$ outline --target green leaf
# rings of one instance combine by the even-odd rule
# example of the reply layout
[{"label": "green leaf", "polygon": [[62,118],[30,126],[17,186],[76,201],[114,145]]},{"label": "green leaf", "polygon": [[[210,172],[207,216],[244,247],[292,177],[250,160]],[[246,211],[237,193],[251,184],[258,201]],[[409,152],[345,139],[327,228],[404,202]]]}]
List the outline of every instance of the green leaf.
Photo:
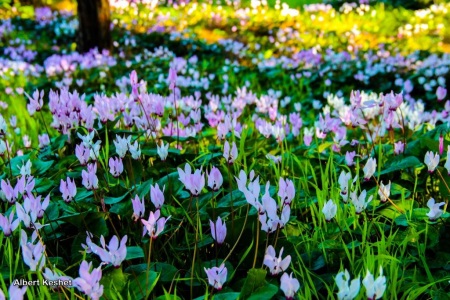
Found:
[{"label": "green leaf", "polygon": [[385,169],[375,176],[391,173],[397,171],[403,170],[409,168],[417,167],[422,165],[422,164],[415,156],[401,157],[403,156],[398,156],[393,159],[387,162],[384,167]]},{"label": "green leaf", "polygon": [[129,246],[131,247],[127,247],[127,251],[126,258],[124,259],[129,260],[139,258],[143,258],[144,256],[144,252],[142,248],[138,246]]},{"label": "green leaf", "polygon": [[252,294],[248,299],[249,300],[270,300],[278,291],[278,287],[272,284],[268,284],[264,286],[259,288],[254,292]]},{"label": "green leaf", "polygon": [[217,294],[211,299],[215,300],[235,300],[239,298],[240,293],[236,292],[226,292],[228,293]]},{"label": "green leaf", "polygon": [[105,197],[104,200],[105,204],[111,205],[114,204],[118,203],[124,199],[130,192],[132,190],[130,190],[123,195],[118,197]]},{"label": "green leaf", "polygon": [[42,175],[43,174],[48,170],[50,169],[54,162],[53,160],[47,161],[36,160],[32,162],[33,168],[35,168],[38,175]]},{"label": "green leaf", "polygon": [[114,299],[113,296],[122,291],[126,284],[128,274],[126,277],[123,273],[121,268],[116,268],[118,269],[112,269],[112,271],[105,274],[103,276],[100,282],[104,287],[104,297],[110,299]]},{"label": "green leaf", "polygon": [[153,271],[144,272],[139,275],[135,278],[130,281],[129,290],[131,294],[133,299],[140,300],[145,298],[147,299],[158,281],[160,274]]},{"label": "green leaf", "polygon": [[243,299],[247,299],[258,289],[264,286],[265,284],[265,279],[267,271],[263,269],[259,269],[253,268],[249,270],[249,271],[246,279],[241,290],[240,298]]}]

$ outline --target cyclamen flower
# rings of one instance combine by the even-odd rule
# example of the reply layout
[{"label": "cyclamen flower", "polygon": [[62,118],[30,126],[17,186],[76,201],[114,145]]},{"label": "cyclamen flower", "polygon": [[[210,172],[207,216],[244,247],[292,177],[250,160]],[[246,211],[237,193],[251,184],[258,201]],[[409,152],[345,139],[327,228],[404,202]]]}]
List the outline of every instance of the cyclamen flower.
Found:
[{"label": "cyclamen flower", "polygon": [[22,167],[20,167],[20,172],[21,176],[30,176],[31,174],[31,170],[32,164],[30,160],[29,160],[24,164],[23,163]]},{"label": "cyclamen flower", "polygon": [[437,100],[440,101],[441,101],[445,98],[447,94],[447,90],[444,88],[440,86],[439,85],[436,91]]},{"label": "cyclamen flower", "polygon": [[[9,299],[14,300],[23,300],[24,295],[26,294],[27,286],[25,286],[21,287],[17,285],[11,284],[8,291],[9,295]],[[4,297],[3,299],[5,299]]]},{"label": "cyclamen flower", "polygon": [[41,110],[43,106],[43,101],[44,93],[43,89],[40,93],[38,90],[35,90],[34,94],[33,92],[33,97],[29,97],[31,96],[25,92],[24,93],[30,101],[29,105],[28,103],[27,105],[27,109],[31,117],[32,116],[34,115],[36,111],[40,111]]},{"label": "cyclamen flower", "polygon": [[176,86],[177,77],[177,73],[175,68],[171,67],[170,66],[169,72],[168,79],[167,79],[169,83],[169,89],[174,90]]},{"label": "cyclamen flower", "polygon": [[367,206],[372,200],[373,196],[371,195],[366,203],[366,200],[365,202],[367,192],[365,191],[367,190],[363,190],[359,197],[357,196],[356,192],[353,192],[350,194],[351,200],[355,208],[357,214],[360,214]]},{"label": "cyclamen flower", "polygon": [[427,213],[428,218],[429,216],[430,221],[434,221],[438,219],[443,213],[443,210],[440,209],[441,206],[445,205],[445,202],[437,203],[436,203],[434,198],[430,198],[427,203],[427,207],[430,208],[430,212]]},{"label": "cyclamen flower", "polygon": [[343,199],[344,202],[347,203],[349,194],[349,182],[351,179],[351,174],[350,172],[346,173],[345,171],[342,171],[340,174],[338,181],[338,182],[340,186],[340,190],[341,190],[340,194]]},{"label": "cyclamen flower", "polygon": [[442,155],[444,150],[444,139],[442,135],[442,133],[439,138],[439,154]]},{"label": "cyclamen flower", "polygon": [[153,239],[156,239],[159,235],[164,229],[165,224],[170,217],[166,219],[165,217],[160,218],[160,210],[156,210],[156,213],[150,212],[149,218],[148,220],[142,219],[141,220],[145,227],[144,235],[148,232],[149,236]]},{"label": "cyclamen flower", "polygon": [[373,300],[380,299],[383,295],[386,289],[386,278],[387,277],[383,276],[383,271],[381,265],[380,268],[380,275],[376,278],[378,279],[374,280],[374,276],[371,274],[369,270],[367,270],[367,274],[365,278],[364,278],[362,282],[364,286],[366,289],[366,296],[367,296],[369,300]]},{"label": "cyclamen flower", "polygon": [[120,156],[118,157],[123,158],[128,150],[128,148],[131,143],[131,136],[129,136],[126,138],[121,138],[120,136],[116,135],[116,140],[113,141],[114,144],[116,148],[116,153]]},{"label": "cyclamen flower", "polygon": [[86,165],[89,160],[90,156],[90,152],[89,148],[82,144],[77,144],[75,150],[75,154],[77,158],[82,166]]},{"label": "cyclamen flower", "polygon": [[424,161],[428,168],[428,172],[431,173],[433,173],[439,163],[440,157],[436,152],[436,154],[432,153],[434,152],[428,151],[425,156],[425,157]]},{"label": "cyclamen flower", "polygon": [[104,263],[110,263],[116,268],[118,268],[125,258],[127,253],[126,244],[127,238],[127,234],[122,238],[119,246],[119,241],[118,237],[114,235],[111,239],[109,244],[107,247],[105,241],[103,234],[100,239],[102,248],[95,244],[91,243],[90,247],[93,253],[98,255]]},{"label": "cyclamen flower", "polygon": [[288,268],[291,261],[291,256],[289,255],[282,259],[282,255],[284,248],[281,248],[279,255],[279,257],[276,257],[276,253],[274,247],[270,245],[267,249],[266,252],[263,263],[268,267],[272,275],[276,275],[284,271]]},{"label": "cyclamen flower", "polygon": [[215,191],[219,190],[223,183],[223,178],[219,169],[213,166],[210,173],[208,175],[208,185],[211,189]]},{"label": "cyclamen flower", "polygon": [[364,173],[364,178],[367,182],[372,177],[375,172],[377,164],[375,158],[369,158],[366,164],[363,169]]},{"label": "cyclamen flower", "polygon": [[39,239],[35,245],[34,243],[37,238],[37,233],[36,231],[33,233],[31,242],[27,242],[28,238],[26,232],[23,230],[21,230],[21,240],[20,244],[22,249],[22,254],[24,263],[29,266],[31,271],[40,271],[44,267],[45,263],[45,258],[44,254],[45,250],[45,247]]},{"label": "cyclamen flower", "polygon": [[267,154],[266,157],[268,159],[272,161],[276,164],[280,163],[282,161],[282,157],[280,156],[275,156],[271,154]]},{"label": "cyclamen flower", "polygon": [[212,220],[210,220],[211,234],[213,238],[218,244],[222,244],[224,242],[227,232],[226,223],[222,221],[220,217],[219,216],[215,224]]},{"label": "cyclamen flower", "polygon": [[378,194],[380,197],[380,201],[382,202],[386,202],[390,195],[391,181],[389,181],[389,184],[385,185],[384,185],[381,180],[378,192]]},{"label": "cyclamen flower", "polygon": [[404,143],[402,141],[398,141],[400,142],[394,143],[394,154],[398,155],[404,152]]},{"label": "cyclamen flower", "polygon": [[85,188],[89,190],[96,189],[98,188],[98,179],[96,175],[97,167],[96,163],[92,163],[94,164],[88,164],[88,171],[84,170],[82,172],[82,183]]},{"label": "cyclamen flower", "polygon": [[133,213],[132,218],[136,221],[144,216],[145,210],[145,208],[144,199],[140,200],[139,196],[137,195],[136,194],[135,199],[132,199]]},{"label": "cyclamen flower", "polygon": [[337,206],[330,198],[327,203],[324,206],[322,210],[322,212],[325,216],[326,221],[331,221],[331,219],[335,217],[337,212]]},{"label": "cyclamen flower", "polygon": [[295,278],[293,278],[293,274],[292,272],[289,276],[287,273],[284,273],[281,278],[280,281],[280,289],[284,292],[286,299],[290,300],[293,299],[300,287],[299,281]]},{"label": "cyclamen flower", "polygon": [[196,169],[194,174],[191,174],[191,168],[189,164],[185,164],[185,168],[184,172],[181,168],[177,168],[178,170],[179,175],[179,179],[191,193],[192,195],[197,196],[198,196],[205,185],[205,179],[204,174],[202,174],[201,170],[197,169]]},{"label": "cyclamen flower", "polygon": [[161,146],[158,146],[157,144],[157,153],[162,161],[165,161],[168,155],[168,153],[169,143],[165,144],[163,143],[165,142],[161,141]]},{"label": "cyclamen flower", "polygon": [[4,194],[6,199],[10,204],[14,204],[18,198],[19,196],[19,192],[16,184],[16,188],[13,188],[9,180],[6,181],[2,179],[1,182],[1,189]]},{"label": "cyclamen flower", "polygon": [[138,160],[140,158],[141,154],[140,146],[137,140],[132,144],[130,142],[129,146],[129,150],[133,159],[136,160]]},{"label": "cyclamen flower", "polygon": [[13,221],[14,216],[14,212],[13,214],[12,210],[7,218],[5,214],[5,216],[0,213],[0,226],[3,232],[6,237],[10,236],[12,233],[18,226],[20,222],[20,219],[15,219],[17,220]]},{"label": "cyclamen flower", "polygon": [[122,159],[120,158],[115,158],[111,157],[109,160],[109,164],[110,172],[114,177],[119,177],[122,172],[124,167],[123,166]]},{"label": "cyclamen flower", "polygon": [[163,186],[163,188],[162,192],[158,184],[156,182],[155,186],[151,186],[150,197],[152,202],[156,208],[156,209],[160,209],[164,203],[164,194],[165,186]]},{"label": "cyclamen flower", "polygon": [[80,276],[73,281],[74,285],[77,289],[81,291],[94,300],[98,300],[103,294],[103,285],[100,285],[100,281],[102,277],[102,273],[101,266],[90,271],[93,262],[87,263],[87,261],[83,261],[80,266],[79,272]]},{"label": "cyclamen flower", "polygon": [[232,143],[231,150],[230,149],[230,145],[228,141],[225,141],[224,148],[223,156],[229,164],[233,164],[236,159],[237,159],[238,155],[238,151],[235,142]]},{"label": "cyclamen flower", "polygon": [[356,152],[355,151],[349,152],[347,150],[345,157],[345,161],[347,165],[348,167],[349,165],[349,167],[354,165],[354,157],[356,156]]},{"label": "cyclamen flower", "polygon": [[62,193],[62,197],[64,201],[68,203],[73,200],[77,193],[76,184],[75,186],[75,181],[70,179],[68,176],[66,181],[63,181],[61,178],[60,185],[60,192]]},{"label": "cyclamen flower", "polygon": [[39,148],[43,148],[49,145],[50,143],[50,139],[48,135],[49,134],[41,134],[43,135],[38,135]]},{"label": "cyclamen flower", "polygon": [[279,183],[279,187],[278,196],[281,198],[283,205],[290,205],[290,204],[295,196],[295,190],[293,182],[291,180],[287,179],[286,180],[281,177],[280,176]]},{"label": "cyclamen flower", "polygon": [[355,298],[359,293],[360,289],[360,278],[358,277],[350,282],[350,277],[349,272],[345,268],[345,272],[341,272],[336,275],[335,280],[337,286],[339,290],[337,294],[338,299],[341,300],[351,300]]},{"label": "cyclamen flower", "polygon": [[221,290],[223,285],[225,282],[227,278],[227,269],[224,264],[222,264],[218,267],[208,268],[209,269],[204,268],[208,278],[208,283],[216,289]]}]

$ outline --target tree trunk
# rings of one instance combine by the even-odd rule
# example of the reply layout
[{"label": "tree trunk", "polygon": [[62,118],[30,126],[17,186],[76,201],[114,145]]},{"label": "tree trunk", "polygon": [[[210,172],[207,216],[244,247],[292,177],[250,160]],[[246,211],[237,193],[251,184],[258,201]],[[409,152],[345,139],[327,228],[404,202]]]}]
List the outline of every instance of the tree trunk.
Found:
[{"label": "tree trunk", "polygon": [[78,51],[82,53],[87,52],[94,48],[98,48],[100,52],[102,49],[112,50],[112,43],[110,29],[110,9],[109,0],[77,0],[78,6],[77,7],[79,22]]}]

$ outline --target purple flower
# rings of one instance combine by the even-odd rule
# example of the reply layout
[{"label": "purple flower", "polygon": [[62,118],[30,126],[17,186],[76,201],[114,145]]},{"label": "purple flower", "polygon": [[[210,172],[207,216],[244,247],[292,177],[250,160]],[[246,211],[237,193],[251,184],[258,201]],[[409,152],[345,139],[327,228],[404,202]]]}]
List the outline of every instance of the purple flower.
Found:
[{"label": "purple flower", "polygon": [[14,204],[18,198],[19,196],[18,190],[13,188],[9,180],[6,181],[2,179],[1,182],[1,189],[5,196],[7,201],[11,204]]},{"label": "purple flower", "polygon": [[87,147],[83,144],[78,144],[77,146],[76,144],[75,154],[81,165],[86,165],[89,160],[90,156],[90,151],[88,147]]},{"label": "purple flower", "polygon": [[28,238],[26,232],[23,230],[21,230],[21,243],[20,243],[22,250],[22,254],[24,263],[29,266],[31,271],[36,271],[40,270],[44,267],[45,261],[45,256],[44,254],[45,250],[45,246],[39,239],[35,245],[34,242],[37,238],[37,233],[36,231],[33,233],[31,242],[27,242]]},{"label": "purple flower", "polygon": [[349,167],[354,165],[355,164],[354,161],[354,157],[356,156],[356,152],[355,151],[349,152],[347,150],[345,157],[345,161],[347,165],[348,167],[349,165]]},{"label": "purple flower", "polygon": [[63,181],[61,178],[60,185],[60,192],[62,193],[62,197],[64,201],[68,203],[71,202],[76,195],[77,193],[76,184],[75,186],[75,181],[70,179],[68,176],[66,181]]},{"label": "purple flower", "polygon": [[114,177],[119,177],[122,172],[124,167],[123,166],[122,159],[120,158],[115,158],[111,157],[109,160],[109,164],[110,172]]},{"label": "purple flower", "polygon": [[91,272],[90,270],[92,266],[92,262],[88,263],[85,261],[83,261],[80,266],[79,273],[80,277],[76,278],[73,282],[75,287],[90,297],[94,300],[98,300],[103,294],[103,285],[100,285],[100,281],[102,277],[102,273],[101,266],[94,268]]},{"label": "purple flower", "polygon": [[105,241],[103,234],[100,239],[102,247],[100,247],[92,243],[89,245],[93,253],[98,255],[104,263],[110,263],[116,268],[118,268],[122,262],[126,257],[127,251],[126,246],[127,238],[127,234],[122,238],[119,246],[119,241],[118,237],[114,235],[111,239],[109,244],[107,247]]},{"label": "purple flower", "polygon": [[293,274],[292,272],[289,276],[287,273],[284,273],[281,278],[280,281],[280,288],[284,293],[287,300],[293,299],[300,287],[299,281],[295,278],[291,277],[294,275]]},{"label": "purple flower", "polygon": [[96,189],[98,188],[98,179],[96,175],[97,167],[96,163],[91,163],[93,164],[88,164],[87,169],[88,167],[88,171],[84,170],[82,172],[82,183],[85,188],[89,190]]},{"label": "purple flower", "polygon": [[436,91],[437,100],[440,101],[441,101],[446,97],[447,93],[447,89],[443,88],[444,87],[439,86]]},{"label": "purple flower", "polygon": [[43,106],[43,101],[44,91],[39,92],[38,90],[35,90],[34,94],[33,92],[33,97],[30,97],[30,95],[26,93],[25,94],[30,101],[29,105],[28,103],[27,105],[27,109],[31,117],[36,111],[40,111]]},{"label": "purple flower", "polygon": [[154,205],[156,209],[160,209],[164,203],[165,200],[164,195],[165,186],[163,186],[163,190],[162,191],[157,183],[156,182],[155,186],[151,186],[150,196],[151,200]]},{"label": "purple flower", "polygon": [[216,289],[221,290],[223,285],[225,282],[227,278],[227,269],[224,264],[221,264],[220,267],[215,267],[207,269],[205,267],[204,269],[207,275],[208,279],[208,283]]},{"label": "purple flower", "polygon": [[165,217],[160,218],[160,210],[156,210],[156,213],[150,212],[149,219],[147,220],[141,219],[141,222],[145,225],[144,236],[147,231],[149,235],[152,239],[156,239],[159,235],[164,229],[165,224],[170,217],[166,219]]},{"label": "purple flower", "polygon": [[140,200],[139,196],[137,195],[136,194],[135,199],[132,199],[133,213],[132,218],[133,216],[134,221],[136,221],[144,216],[145,210],[145,208],[144,199]]},{"label": "purple flower", "polygon": [[13,221],[14,215],[15,214],[11,211],[8,217],[4,216],[5,215],[0,214],[0,226],[5,236],[10,236],[14,230],[18,227],[20,220],[21,219],[15,219],[17,220]]},{"label": "purple flower", "polygon": [[48,134],[41,134],[43,135],[38,135],[39,147],[40,148],[42,148],[49,145],[50,144],[50,140]]},{"label": "purple flower", "polygon": [[210,221],[211,233],[213,238],[218,244],[222,244],[224,242],[227,232],[226,223],[222,221],[220,217],[219,216],[215,224],[214,223],[211,219]]},{"label": "purple flower", "polygon": [[11,284],[8,291],[10,300],[22,300],[24,295],[25,295],[27,288],[27,286],[19,287],[21,286],[17,285]]},{"label": "purple flower", "polygon": [[171,67],[170,66],[169,72],[168,79],[167,79],[169,83],[169,89],[174,90],[176,86],[177,77],[177,73],[175,68]]},{"label": "purple flower", "polygon": [[178,168],[179,178],[180,180],[191,193],[192,195],[197,196],[198,196],[205,185],[205,179],[204,174],[202,174],[201,170],[197,169],[196,169],[194,174],[191,174],[191,168],[189,164],[185,164],[185,168],[184,172],[181,168]]},{"label": "purple flower", "polygon": [[281,198],[283,205],[290,205],[290,204],[295,196],[295,190],[294,185],[292,181],[288,179],[284,180],[284,179],[280,177],[279,182],[279,187],[278,196]]},{"label": "purple flower", "polygon": [[223,156],[229,164],[233,164],[236,159],[237,159],[238,155],[238,151],[235,142],[232,143],[231,150],[230,149],[230,145],[228,141],[225,141],[223,153]]},{"label": "purple flower", "polygon": [[281,248],[278,258],[276,254],[274,247],[270,245],[267,249],[266,252],[263,263],[268,267],[272,275],[277,275],[282,272],[286,270],[288,268],[291,261],[291,257],[290,255],[286,256],[283,260],[282,256],[284,248]]},{"label": "purple flower", "polygon": [[215,191],[219,190],[223,183],[223,178],[219,169],[213,166],[210,173],[208,175],[208,185],[211,189]]},{"label": "purple flower", "polygon": [[401,141],[396,142],[398,143],[394,143],[394,152],[397,156],[398,155],[404,152],[404,146],[405,146],[403,142]]},{"label": "purple flower", "polygon": [[439,138],[439,154],[442,155],[444,150],[444,139],[442,135],[442,133]]}]

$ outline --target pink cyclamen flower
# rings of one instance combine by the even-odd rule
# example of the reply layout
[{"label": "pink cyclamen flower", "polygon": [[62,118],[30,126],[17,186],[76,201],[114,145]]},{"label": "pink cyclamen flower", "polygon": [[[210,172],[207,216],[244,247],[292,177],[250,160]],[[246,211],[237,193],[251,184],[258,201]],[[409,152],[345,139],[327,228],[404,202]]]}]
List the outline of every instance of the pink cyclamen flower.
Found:
[{"label": "pink cyclamen flower", "polygon": [[428,170],[429,173],[433,173],[439,163],[440,157],[437,153],[433,153],[432,151],[428,151],[425,156],[425,157],[424,161],[427,166]]},{"label": "pink cyclamen flower", "polygon": [[165,224],[170,217],[166,219],[165,217],[160,218],[160,210],[156,210],[156,213],[150,212],[149,218],[148,220],[142,219],[141,220],[141,221],[145,227],[144,236],[147,231],[149,235],[152,239],[156,239],[159,235],[164,229]]},{"label": "pink cyclamen flower", "polygon": [[235,142],[232,143],[231,149],[230,150],[230,145],[228,141],[225,141],[224,148],[223,156],[229,164],[233,164],[236,159],[237,159],[238,155],[238,151]]},{"label": "pink cyclamen flower", "polygon": [[204,268],[208,278],[208,283],[216,289],[221,290],[223,285],[225,282],[227,278],[227,269],[224,264],[222,264],[218,267],[208,268],[209,269]]},{"label": "pink cyclamen flower", "polygon": [[165,186],[164,185],[162,191],[157,183],[156,182],[155,186],[151,185],[150,198],[156,209],[160,209],[164,203],[165,200],[164,195]]},{"label": "pink cyclamen flower", "polygon": [[295,295],[298,291],[300,287],[299,281],[295,278],[294,279],[293,274],[292,272],[289,276],[287,273],[284,273],[281,278],[280,281],[280,288],[284,293],[287,300],[293,299]]},{"label": "pink cyclamen flower", "polygon": [[204,174],[202,174],[201,170],[197,169],[195,170],[194,174],[190,174],[192,170],[189,164],[185,164],[185,168],[184,172],[181,168],[178,168],[179,178],[180,180],[191,193],[192,195],[197,196],[198,196],[205,185],[205,179]]},{"label": "pink cyclamen flower", "polygon": [[[19,287],[21,286],[17,285],[11,284],[8,291],[9,295],[9,299],[14,300],[22,300],[25,294],[26,294],[27,286]],[[3,299],[5,299],[4,297]]]},{"label": "pink cyclamen flower", "polygon": [[85,188],[89,190],[96,189],[98,188],[98,179],[96,175],[97,167],[96,163],[91,163],[93,164],[88,164],[88,171],[84,170],[82,172],[82,183]]},{"label": "pink cyclamen flower", "polygon": [[90,156],[90,151],[88,147],[87,147],[83,144],[77,144],[75,150],[75,154],[77,158],[82,166],[86,165],[89,160]]},{"label": "pink cyclamen flower", "polygon": [[363,169],[364,173],[364,178],[367,182],[374,174],[376,169],[377,164],[375,158],[369,158],[366,164]]},{"label": "pink cyclamen flower", "polygon": [[440,134],[439,141],[439,154],[442,155],[444,150],[444,139],[442,134]]},{"label": "pink cyclamen flower", "polygon": [[109,160],[109,164],[110,172],[114,177],[119,177],[123,170],[124,169],[122,160],[119,156],[119,158],[115,158],[111,157]]},{"label": "pink cyclamen flower", "polygon": [[222,244],[224,242],[227,232],[226,223],[222,221],[220,217],[219,216],[215,224],[211,219],[210,221],[211,233],[213,238],[218,244]]},{"label": "pink cyclamen flower", "polygon": [[74,279],[73,283],[76,288],[81,291],[94,300],[98,300],[103,294],[103,285],[100,285],[100,281],[102,276],[101,264],[98,268],[94,268],[91,272],[90,270],[92,266],[92,262],[87,263],[87,261],[83,261],[80,266],[79,273],[80,277]]},{"label": "pink cyclamen flower", "polygon": [[213,166],[210,173],[208,175],[208,185],[211,189],[215,191],[219,190],[223,183],[223,178],[219,169]]},{"label": "pink cyclamen flower", "polygon": [[119,241],[118,237],[114,235],[111,239],[109,245],[106,245],[105,240],[103,234],[100,239],[102,247],[100,247],[95,244],[91,243],[90,247],[93,253],[98,255],[104,263],[112,264],[117,269],[126,257],[127,251],[126,246],[127,238],[127,234],[122,238],[119,246]]},{"label": "pink cyclamen flower", "polygon": [[43,89],[40,93],[38,90],[35,90],[34,94],[33,92],[33,97],[30,97],[30,95],[26,93],[25,94],[30,101],[29,105],[28,103],[27,105],[27,109],[31,117],[35,112],[41,110],[43,106],[43,101],[44,93]]},{"label": "pink cyclamen flower", "polygon": [[266,251],[263,264],[264,263],[269,269],[271,274],[273,275],[277,275],[282,272],[286,270],[288,268],[291,261],[291,256],[289,255],[282,259],[282,256],[284,248],[281,248],[279,255],[279,257],[276,257],[276,253],[274,247],[270,245],[269,245]]},{"label": "pink cyclamen flower", "polygon": [[345,161],[347,165],[348,167],[349,165],[349,167],[354,165],[355,164],[354,161],[354,157],[356,156],[356,152],[355,151],[349,152],[347,150],[345,157]]},{"label": "pink cyclamen flower", "polygon": [[439,86],[436,91],[437,100],[440,101],[441,101],[446,97],[447,93],[447,89],[443,88],[444,87]]},{"label": "pink cyclamen flower", "polygon": [[[56,271],[54,272],[48,268],[45,268],[45,273],[44,271],[43,275],[49,282],[71,281],[70,282],[74,281],[72,280],[74,279],[68,276],[64,276],[57,273]],[[50,285],[53,289],[57,289],[61,286],[57,285],[54,285],[50,284]],[[72,286],[67,286],[70,287]]]},{"label": "pink cyclamen flower", "polygon": [[14,214],[11,210],[8,217],[5,216],[0,213],[0,227],[6,237],[10,236],[12,233],[18,226],[20,222],[20,219],[17,219],[14,221],[13,222]]},{"label": "pink cyclamen flower", "polygon": [[138,195],[136,195],[134,200],[133,198],[132,200],[133,212],[132,218],[136,221],[140,219],[144,216],[145,212],[145,210],[144,197],[141,201]]},{"label": "pink cyclamen flower", "polygon": [[440,209],[441,206],[445,205],[445,202],[437,203],[436,203],[434,198],[430,198],[428,202],[427,203],[428,208],[430,208],[430,212],[427,213],[428,218],[429,216],[430,221],[434,221],[438,219],[443,213],[443,210]]},{"label": "pink cyclamen flower", "polygon": [[6,181],[2,179],[0,185],[1,185],[1,189],[4,194],[6,199],[10,204],[14,204],[18,198],[19,196],[19,192],[17,188],[13,188],[8,178]]},{"label": "pink cyclamen flower", "polygon": [[173,90],[176,87],[177,75],[176,69],[172,67],[170,67],[169,72],[168,79],[169,85],[169,89]]},{"label": "pink cyclamen flower", "polygon": [[60,192],[62,193],[62,197],[64,201],[68,203],[72,201],[75,196],[76,196],[77,192],[75,181],[70,179],[68,176],[66,181],[63,181],[61,178],[60,185]]},{"label": "pink cyclamen flower", "polygon": [[[23,230],[21,230],[21,240],[20,244],[22,249],[22,254],[24,263],[29,266],[31,271],[36,271],[40,270],[44,267],[45,263],[45,245],[43,245],[41,241],[37,239],[37,235],[36,231],[33,233],[31,242],[27,242],[28,238],[26,232]],[[37,240],[36,244],[33,243]]]},{"label": "pink cyclamen flower", "polygon": [[398,155],[404,152],[404,148],[405,144],[401,141],[396,142],[398,143],[394,143],[394,154]]},{"label": "pink cyclamen flower", "polygon": [[295,196],[295,188],[293,183],[290,179],[286,179],[286,180],[280,177],[279,182],[279,188],[278,195],[281,199],[282,203],[282,205],[290,205],[290,204]]}]

